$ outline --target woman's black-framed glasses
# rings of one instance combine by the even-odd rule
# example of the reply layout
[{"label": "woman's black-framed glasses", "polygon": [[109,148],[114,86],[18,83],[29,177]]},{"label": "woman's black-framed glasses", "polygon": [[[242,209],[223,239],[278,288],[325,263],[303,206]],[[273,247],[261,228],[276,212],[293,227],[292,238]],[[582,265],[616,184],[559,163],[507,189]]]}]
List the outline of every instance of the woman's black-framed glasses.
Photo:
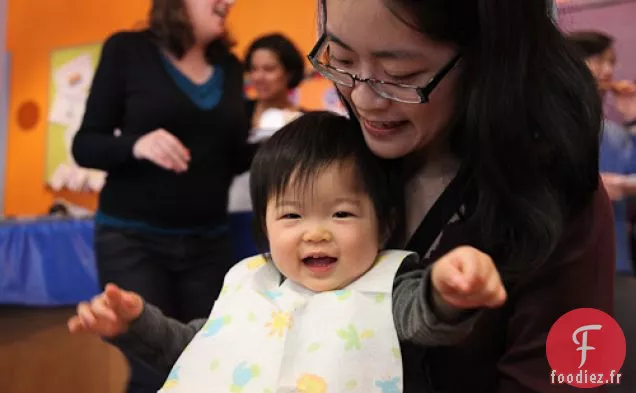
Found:
[{"label": "woman's black-framed glasses", "polygon": [[372,78],[362,78],[349,72],[342,70],[328,64],[326,60],[320,62],[319,55],[324,54],[327,48],[327,35],[323,33],[308,56],[308,58],[315,70],[324,77],[339,85],[349,88],[354,88],[356,81],[362,83],[366,83],[380,96],[393,101],[404,103],[422,104],[429,102],[429,96],[441,81],[453,68],[458,63],[461,58],[460,54],[456,55],[423,86],[396,83],[384,81]]}]

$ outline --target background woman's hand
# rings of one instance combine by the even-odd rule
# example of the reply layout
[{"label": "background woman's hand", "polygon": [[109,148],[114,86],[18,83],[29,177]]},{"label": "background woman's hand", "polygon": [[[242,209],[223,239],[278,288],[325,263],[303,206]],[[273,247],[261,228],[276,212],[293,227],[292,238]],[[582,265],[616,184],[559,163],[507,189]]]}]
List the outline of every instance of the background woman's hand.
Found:
[{"label": "background woman's hand", "polygon": [[174,135],[163,129],[158,129],[139,138],[133,148],[133,154],[135,158],[148,160],[165,169],[179,173],[187,171],[190,158],[190,152]]},{"label": "background woman's hand", "polygon": [[610,199],[613,201],[622,200],[625,196],[625,190],[626,176],[620,174],[604,172],[600,174],[604,186]]},{"label": "background woman's hand", "polygon": [[636,120],[636,82],[622,81],[614,84],[612,90],[615,96],[615,106],[617,110],[623,116],[623,120],[627,122]]}]

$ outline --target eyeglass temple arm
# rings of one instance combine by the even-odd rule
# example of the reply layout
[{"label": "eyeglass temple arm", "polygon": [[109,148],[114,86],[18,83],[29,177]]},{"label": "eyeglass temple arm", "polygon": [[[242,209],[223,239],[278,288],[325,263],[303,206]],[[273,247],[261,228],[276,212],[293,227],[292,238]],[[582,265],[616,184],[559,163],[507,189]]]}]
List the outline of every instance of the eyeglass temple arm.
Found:
[{"label": "eyeglass temple arm", "polygon": [[425,95],[423,96],[428,96],[428,95],[452,69],[458,63],[462,56],[459,52],[435,75],[433,77],[426,86],[425,88],[421,89],[420,96]]},{"label": "eyeglass temple arm", "polygon": [[327,35],[323,32],[320,37],[312,49],[308,56],[309,60],[313,61],[316,57],[318,53],[318,51],[322,48],[323,44],[326,39]]}]

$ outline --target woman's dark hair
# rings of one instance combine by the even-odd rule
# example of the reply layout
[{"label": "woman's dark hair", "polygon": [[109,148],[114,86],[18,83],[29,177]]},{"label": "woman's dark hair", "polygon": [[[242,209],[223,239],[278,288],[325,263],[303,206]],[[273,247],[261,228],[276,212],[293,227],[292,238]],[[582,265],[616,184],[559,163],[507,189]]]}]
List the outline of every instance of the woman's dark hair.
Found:
[{"label": "woman's dark hair", "polygon": [[573,32],[568,35],[568,40],[576,49],[582,53],[582,57],[585,58],[601,54],[612,47],[614,40],[612,37],[603,33],[595,31],[576,31],[578,32]]},{"label": "woman's dark hair", "polygon": [[289,77],[287,86],[289,90],[297,87],[303,79],[305,66],[304,57],[291,40],[281,34],[276,33],[262,36],[253,41],[246,53],[245,60],[245,68],[249,71],[252,67],[252,57],[255,51],[259,49],[264,49],[269,50],[275,53],[284,69]]},{"label": "woman's dark hair", "polygon": [[[153,0],[149,14],[149,32],[158,45],[169,51],[179,59],[195,44],[195,38],[191,23],[182,0]],[[210,62],[216,61],[230,53],[230,48],[235,44],[228,35],[226,34],[208,44],[206,55]]]},{"label": "woman's dark hair", "polygon": [[267,239],[266,226],[266,213],[268,201],[273,197],[281,197],[293,179],[293,186],[302,192],[311,187],[314,180],[319,173],[333,164],[353,163],[359,185],[364,192],[368,194],[373,204],[377,217],[379,236],[385,240],[394,231],[398,221],[403,219],[403,188],[397,161],[385,160],[379,158],[370,151],[365,142],[357,121],[326,111],[316,111],[306,113],[279,130],[260,147],[253,160],[251,168],[250,186],[251,198],[254,210],[256,238],[261,247],[266,248]]},{"label": "woman's dark hair", "polygon": [[[503,274],[516,277],[541,264],[551,255],[563,235],[567,221],[589,203],[598,185],[598,147],[602,117],[601,103],[594,78],[576,51],[568,44],[550,16],[551,2],[547,0],[516,1],[500,0],[384,0],[387,8],[407,24],[435,40],[455,45],[462,55],[457,107],[451,126],[450,141],[452,150],[473,173],[475,201],[470,217],[481,229],[481,241],[486,251],[492,254]],[[322,0],[323,19],[329,12]]]}]

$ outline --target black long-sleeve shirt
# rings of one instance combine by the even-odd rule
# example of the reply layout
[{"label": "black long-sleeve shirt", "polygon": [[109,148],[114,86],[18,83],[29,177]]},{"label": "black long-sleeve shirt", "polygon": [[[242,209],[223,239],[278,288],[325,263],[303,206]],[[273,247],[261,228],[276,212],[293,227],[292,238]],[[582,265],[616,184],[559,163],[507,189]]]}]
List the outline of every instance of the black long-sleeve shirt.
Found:
[{"label": "black long-sleeve shirt", "polygon": [[[153,42],[148,32],[118,32],[105,42],[88,100],[82,126],[74,138],[72,154],[80,166],[108,171],[107,181],[99,197],[99,209],[101,213],[122,219],[136,221],[160,228],[207,228],[224,224],[227,218],[227,202],[229,186],[234,175],[247,169],[249,160],[245,160],[245,143],[249,125],[245,113],[242,89],[243,76],[240,62],[230,54],[214,60],[214,66],[223,70],[222,95],[217,105],[210,109],[202,109],[181,89],[165,67],[159,47]],[[177,137],[190,151],[191,159],[187,172],[179,174],[164,169],[150,162],[137,160],[131,154],[135,143],[141,136],[162,127]],[[117,128],[121,131],[120,137],[113,134]]]}]

